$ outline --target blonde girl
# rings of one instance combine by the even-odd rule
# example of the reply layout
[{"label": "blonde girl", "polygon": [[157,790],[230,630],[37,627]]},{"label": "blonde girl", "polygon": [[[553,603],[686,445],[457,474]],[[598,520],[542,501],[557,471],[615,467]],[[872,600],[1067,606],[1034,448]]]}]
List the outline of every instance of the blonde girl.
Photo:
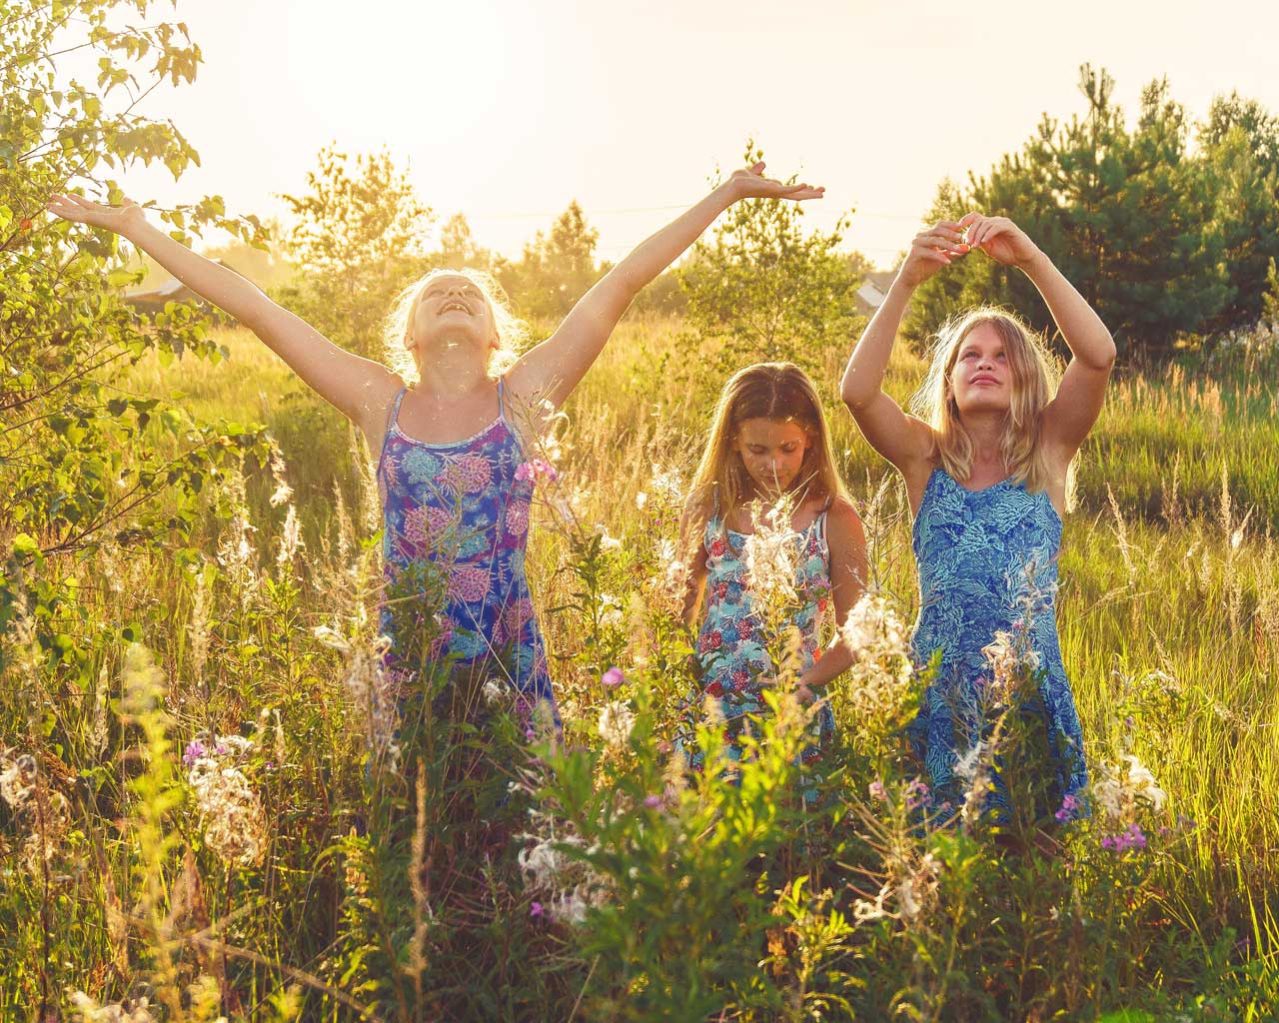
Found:
[{"label": "blonde girl", "polygon": [[434,272],[407,289],[392,318],[387,356],[397,370],[340,348],[236,273],[194,253],[149,223],[137,203],[110,208],[74,195],[53,196],[48,209],[62,218],[118,232],[198,294],[249,328],[319,394],[357,425],[378,457],[378,478],[383,499],[385,559],[389,590],[400,596],[419,595],[417,615],[383,613],[383,624],[404,664],[407,649],[421,650],[406,669],[442,665],[469,690],[489,677],[504,678],[522,697],[525,708],[554,702],[545,654],[523,568],[529,508],[537,471],[510,409],[561,405],[591,366],[635,295],[688,247],[718,215],[735,202],[749,198],[811,199],[823,193],[805,184],[789,185],[763,177],[761,163],[738,171],[611,269],[576,305],[548,339],[514,358],[512,320],[481,277],[465,272]]},{"label": "blonde girl", "polygon": [[[1027,628],[1029,641],[1008,640],[1038,661],[1038,690],[1028,705],[1047,732],[1054,770],[1041,780],[1046,795],[1035,814],[1073,807],[1087,780],[1078,715],[1059,649],[1055,612],[1057,563],[1075,456],[1100,412],[1117,349],[1101,319],[1047,257],[1010,219],[972,212],[958,221],[943,221],[917,236],[888,294],[853,351],[842,381],[842,396],[867,440],[902,473],[914,519],[913,542],[920,582],[920,612],[914,636],[914,653],[922,665],[940,650],[940,669],[907,736],[929,775],[933,808],[943,815],[961,805],[967,780],[956,765],[974,761],[985,732],[983,692],[996,675],[985,649],[998,660],[997,634],[1014,637]],[[1040,341],[1015,317],[998,309],[976,308],[942,328],[913,416],[905,413],[881,387],[906,304],[919,283],[975,252],[1022,270],[1038,288],[1072,356],[1059,383]],[[998,775],[989,802],[997,817],[1006,819],[1009,808],[1006,783]]]}]

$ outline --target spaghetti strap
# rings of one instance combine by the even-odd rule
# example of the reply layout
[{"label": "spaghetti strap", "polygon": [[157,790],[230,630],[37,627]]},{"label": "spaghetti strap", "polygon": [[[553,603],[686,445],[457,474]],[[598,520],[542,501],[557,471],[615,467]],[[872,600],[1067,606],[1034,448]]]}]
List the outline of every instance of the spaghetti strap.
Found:
[{"label": "spaghetti strap", "polygon": [[817,518],[818,528],[818,536],[823,545],[828,544],[826,528],[828,513],[833,503],[833,497],[828,497],[824,505]]},{"label": "spaghetti strap", "polygon": [[398,391],[391,404],[384,431],[378,462],[377,470],[380,472],[385,456],[388,440],[392,429],[397,423],[400,406],[408,388],[404,386]]},{"label": "spaghetti strap", "polygon": [[505,406],[504,391],[505,375],[498,378],[497,385],[497,391],[499,403],[499,418],[505,421],[507,419]]}]

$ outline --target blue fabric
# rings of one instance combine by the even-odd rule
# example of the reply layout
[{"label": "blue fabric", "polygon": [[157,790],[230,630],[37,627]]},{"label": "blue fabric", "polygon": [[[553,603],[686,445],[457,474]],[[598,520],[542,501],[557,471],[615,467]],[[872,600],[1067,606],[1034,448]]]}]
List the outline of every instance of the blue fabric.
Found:
[{"label": "blue fabric", "polygon": [[[519,710],[526,715],[535,704],[546,702],[558,722],[546,657],[524,571],[525,552],[535,474],[519,470],[525,461],[521,444],[505,415],[502,384],[499,380],[499,416],[487,428],[460,442],[433,444],[410,438],[398,427],[398,413],[405,391],[401,390],[394,400],[378,468],[384,518],[383,552],[388,590],[415,586],[414,568],[443,576],[443,605],[437,609],[439,628],[427,656],[432,661],[451,658],[456,667],[485,671],[508,682],[520,695]],[[396,640],[389,608],[382,608],[382,631]]]},{"label": "blue fabric", "polygon": [[[765,715],[771,713],[761,694],[760,681],[777,673],[765,644],[764,626],[753,609],[744,552],[749,535],[728,529],[717,514],[708,520],[703,537],[707,567],[705,615],[698,639],[697,658],[701,673],[701,689],[686,702],[686,720],[677,741],[692,766],[700,769],[702,756],[692,736],[693,719],[701,714],[706,696],[717,700],[724,720],[725,754],[733,762],[742,759],[742,733],[750,727],[747,715]],[[802,674],[821,656],[820,637],[833,619],[828,547],[825,534],[827,512],[824,508],[808,528],[794,534],[797,556],[795,586],[800,602],[786,623],[798,630],[801,640],[798,671]],[[801,763],[812,764],[820,758],[821,748],[833,735],[835,723],[829,704],[823,702],[808,729],[814,741],[801,752]]]},{"label": "blue fabric", "polygon": [[[956,763],[985,730],[978,698],[979,685],[993,673],[982,651],[1000,631],[1014,632],[1030,610],[1030,646],[1039,656],[1038,697],[1026,701],[1025,712],[1042,720],[1055,773],[1050,791],[1057,805],[1066,794],[1079,795],[1088,785],[1080,723],[1060,653],[1055,614],[1057,567],[1063,522],[1045,491],[1033,493],[1007,479],[975,492],[965,489],[940,466],[931,473],[914,523],[913,544],[920,580],[920,611],[913,639],[914,656],[922,667],[940,649],[940,671],[925,693],[918,716],[907,729],[907,737],[927,771],[933,807],[962,805],[967,783],[954,772]],[[1008,817],[1007,787],[999,773],[1007,767],[998,762],[993,792],[986,798],[997,819]]]}]

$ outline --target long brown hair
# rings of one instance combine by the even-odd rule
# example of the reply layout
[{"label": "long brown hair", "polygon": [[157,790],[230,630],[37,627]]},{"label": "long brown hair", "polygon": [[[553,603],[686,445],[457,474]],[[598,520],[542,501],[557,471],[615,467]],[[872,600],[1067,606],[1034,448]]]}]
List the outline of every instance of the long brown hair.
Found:
[{"label": "long brown hair", "polygon": [[[1042,412],[1054,396],[1059,376],[1055,362],[1038,335],[1016,317],[1002,309],[987,306],[975,308],[948,321],[938,332],[928,373],[912,402],[912,409],[933,428],[937,455],[946,471],[956,480],[965,481],[971,473],[973,453],[972,439],[964,427],[949,380],[964,340],[977,326],[990,325],[1000,337],[1011,373],[1011,399],[1001,439],[1001,453],[1010,478],[1032,492],[1047,489],[1050,475],[1042,445]],[[1074,503],[1074,460],[1067,470],[1066,503],[1068,510]]]},{"label": "long brown hair", "polygon": [[794,422],[807,432],[810,443],[792,492],[802,491],[809,497],[848,500],[848,492],[834,462],[829,429],[820,398],[810,378],[797,366],[787,361],[754,364],[737,372],[727,382],[718,401],[707,442],[692,483],[689,505],[690,519],[703,525],[717,505],[717,514],[724,520],[744,502],[751,489],[750,478],[734,447],[741,424],[755,418]]}]

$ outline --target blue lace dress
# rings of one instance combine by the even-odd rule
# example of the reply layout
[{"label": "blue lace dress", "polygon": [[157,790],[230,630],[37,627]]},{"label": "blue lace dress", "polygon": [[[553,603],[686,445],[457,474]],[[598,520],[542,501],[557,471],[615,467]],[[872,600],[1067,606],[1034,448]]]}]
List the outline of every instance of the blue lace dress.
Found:
[{"label": "blue lace dress", "polygon": [[383,548],[387,598],[382,607],[382,630],[393,642],[389,661],[402,685],[411,684],[418,662],[428,665],[449,661],[453,678],[502,679],[518,693],[517,710],[526,719],[537,704],[546,704],[558,724],[545,652],[523,568],[534,482],[532,473],[518,471],[525,461],[522,445],[506,417],[503,381],[498,380],[499,417],[467,440],[430,444],[407,436],[397,424],[404,388],[394,398],[377,470],[384,520]]},{"label": "blue lace dress", "polygon": [[[1079,794],[1087,784],[1080,723],[1060,652],[1054,611],[1062,522],[1046,492],[1032,493],[1007,479],[980,490],[967,490],[939,466],[930,476],[914,523],[913,544],[920,580],[920,611],[913,639],[914,656],[922,666],[940,649],[940,670],[924,696],[918,716],[907,729],[907,738],[928,772],[933,809],[962,806],[966,784],[954,771],[958,760],[982,734],[984,727],[977,689],[992,672],[981,649],[992,642],[997,631],[1013,631],[1031,602],[1031,647],[1039,656],[1039,697],[1027,702],[1027,712],[1041,719],[1054,769],[1050,798],[1058,804],[1063,796]],[[1006,819],[1009,807],[1007,789],[998,771],[987,804],[998,819]]]},{"label": "blue lace dress", "polygon": [[[764,642],[762,624],[752,609],[745,555],[749,535],[728,529],[717,514],[707,522],[703,539],[706,555],[706,607],[697,647],[697,659],[701,672],[701,689],[686,703],[685,720],[678,743],[694,769],[702,767],[702,754],[692,737],[692,720],[701,715],[706,696],[717,700],[724,720],[725,756],[734,761],[742,759],[741,738],[750,716],[771,713],[762,698],[760,681],[776,672]],[[801,633],[799,672],[807,670],[820,655],[821,634],[832,620],[829,552],[825,532],[827,513],[825,508],[806,529],[793,535],[798,551],[795,585],[800,601],[789,622]],[[804,765],[820,759],[822,744],[834,733],[834,719],[829,704],[823,704],[809,728],[813,740],[800,755]]]}]

